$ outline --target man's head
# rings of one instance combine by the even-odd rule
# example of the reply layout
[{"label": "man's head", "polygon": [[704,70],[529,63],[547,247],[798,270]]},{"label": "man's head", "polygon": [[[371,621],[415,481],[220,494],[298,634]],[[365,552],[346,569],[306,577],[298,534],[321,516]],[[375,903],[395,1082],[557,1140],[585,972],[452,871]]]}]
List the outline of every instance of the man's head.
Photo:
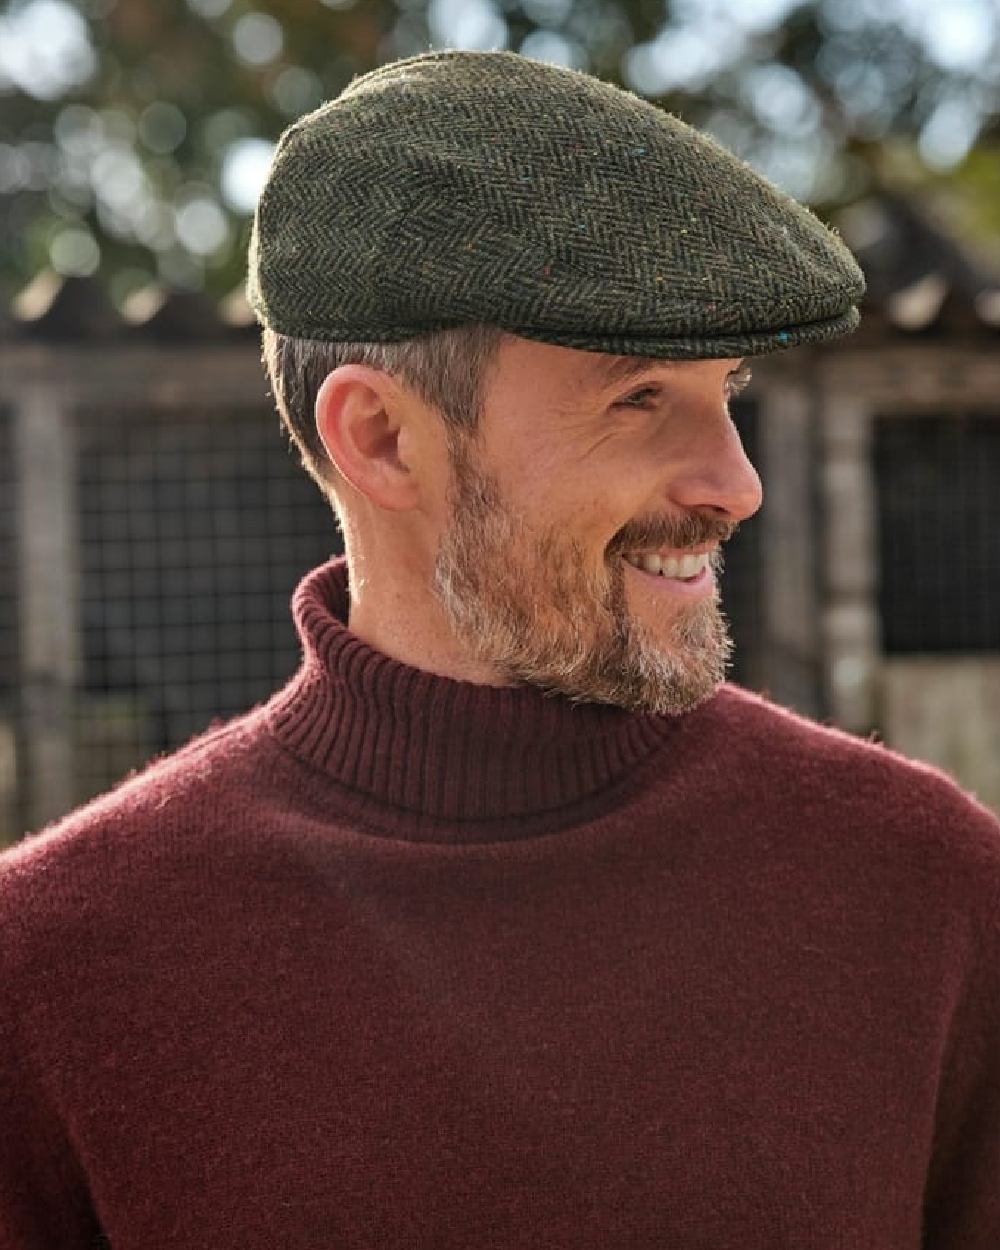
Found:
[{"label": "man's head", "polygon": [[[251,251],[250,298],[265,328],[264,352],[279,407],[308,467],[342,516],[351,573],[351,628],[375,646],[418,667],[485,684],[529,683],[579,699],[660,712],[692,708],[718,686],[731,648],[713,579],[722,564],[718,547],[760,504],[760,485],[728,416],[727,401],[744,358],[852,330],[863,282],[850,254],[816,219],[710,140],[637,98],[581,74],[502,53],[436,53],[385,66],[285,132],[258,208]],[[656,551],[707,555],[711,567],[692,582],[684,566],[653,577],[622,557]]]},{"label": "man's head", "polygon": [[[296,341],[266,336],[275,395],[308,465],[342,517],[352,571],[352,629],[404,659],[406,640],[387,637],[387,590],[425,659],[415,665],[485,684],[529,683],[579,699],[656,712],[683,713],[712,693],[723,679],[732,646],[719,603],[720,546],[760,504],[760,484],[729,417],[728,402],[745,378],[741,360],[671,361],[590,353],[536,342],[483,326],[390,346],[396,353],[341,349],[355,364]],[[627,561],[657,552],[665,555],[702,554],[709,568],[681,579],[653,575]],[[436,646],[420,635],[428,625]]]}]

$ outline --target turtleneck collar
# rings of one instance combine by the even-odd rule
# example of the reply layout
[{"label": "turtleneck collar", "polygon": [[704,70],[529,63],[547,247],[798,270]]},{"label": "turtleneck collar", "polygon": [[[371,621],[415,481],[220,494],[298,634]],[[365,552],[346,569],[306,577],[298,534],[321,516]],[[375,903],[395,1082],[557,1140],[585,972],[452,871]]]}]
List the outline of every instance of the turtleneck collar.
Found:
[{"label": "turtleneck collar", "polygon": [[264,708],[269,728],[285,748],[371,804],[413,815],[421,827],[430,819],[459,822],[525,818],[577,805],[610,789],[659,748],[689,718],[634,713],[606,704],[582,703],[531,686],[495,687],[455,680],[406,665],[374,649],[348,629],[350,597],[347,559],[342,555],[312,570],[301,580],[292,598],[292,613],[304,652],[301,668]]}]

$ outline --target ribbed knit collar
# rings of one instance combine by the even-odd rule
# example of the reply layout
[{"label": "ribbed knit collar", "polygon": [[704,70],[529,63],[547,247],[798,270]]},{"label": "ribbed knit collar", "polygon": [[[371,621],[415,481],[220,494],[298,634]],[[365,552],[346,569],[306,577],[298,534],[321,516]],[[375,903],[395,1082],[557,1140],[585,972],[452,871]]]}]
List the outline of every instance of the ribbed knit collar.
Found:
[{"label": "ribbed knit collar", "polygon": [[349,597],[347,559],[342,556],[312,570],[300,582],[292,598],[292,613],[305,655],[300,669],[264,709],[269,728],[287,749],[352,792],[365,796],[364,804],[411,814],[422,827],[428,818],[449,821],[489,821],[552,813],[608,791],[653,753],[689,718],[633,713],[606,704],[580,703],[527,686],[494,687],[446,678],[399,662],[371,647],[348,629]]}]

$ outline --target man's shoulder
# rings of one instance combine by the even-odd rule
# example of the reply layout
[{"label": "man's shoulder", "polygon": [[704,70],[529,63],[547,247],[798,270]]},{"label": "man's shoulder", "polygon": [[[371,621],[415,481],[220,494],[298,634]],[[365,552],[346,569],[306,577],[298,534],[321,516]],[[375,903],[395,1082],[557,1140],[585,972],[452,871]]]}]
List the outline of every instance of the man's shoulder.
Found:
[{"label": "man's shoulder", "polygon": [[0,926],[15,913],[84,904],[107,891],[124,870],[137,878],[160,862],[183,854],[210,830],[225,824],[227,813],[237,811],[254,776],[253,757],[260,730],[256,714],[247,713],[223,724],[216,724],[175,750],[156,756],[114,785],[0,853]]},{"label": "man's shoulder", "polygon": [[817,769],[851,767],[873,772],[885,779],[898,779],[917,784],[923,779],[932,789],[941,787],[957,789],[957,784],[944,770],[930,763],[907,756],[882,741],[876,733],[864,737],[811,717],[774,701],[766,694],[727,682],[719,691],[714,703],[717,717],[733,726],[734,742],[744,743],[751,754],[770,757],[778,761],[789,759],[810,761]]},{"label": "man's shoulder", "polygon": [[714,714],[736,771],[752,785],[771,791],[775,801],[803,814],[825,813],[828,820],[845,828],[861,826],[865,837],[920,847],[932,857],[939,852],[947,863],[963,862],[974,872],[984,872],[1000,887],[1000,818],[943,768],[905,755],[874,737],[861,737],[772,702],[767,696],[727,682],[714,702]]},{"label": "man's shoulder", "polygon": [[93,1004],[141,990],[143,976],[196,975],[206,952],[245,904],[247,881],[253,879],[253,847],[264,842],[269,816],[268,790],[274,754],[257,708],[220,725],[215,725],[176,750],[156,757],[110,790],[95,797],[0,854],[0,1001],[0,1036],[6,1016],[29,1022],[36,1038],[63,1018],[82,1028]]}]

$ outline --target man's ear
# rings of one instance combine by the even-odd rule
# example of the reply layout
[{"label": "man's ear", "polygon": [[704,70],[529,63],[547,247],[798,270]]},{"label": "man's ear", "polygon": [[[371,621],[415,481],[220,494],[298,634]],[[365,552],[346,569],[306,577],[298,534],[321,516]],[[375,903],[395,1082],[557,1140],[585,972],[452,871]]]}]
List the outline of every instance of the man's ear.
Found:
[{"label": "man's ear", "polygon": [[329,456],[341,474],[359,493],[381,508],[402,511],[415,507],[418,500],[418,486],[409,459],[412,432],[407,427],[408,408],[399,389],[387,374],[361,364],[347,364],[337,368],[326,377],[317,395],[315,413],[317,430]]}]

